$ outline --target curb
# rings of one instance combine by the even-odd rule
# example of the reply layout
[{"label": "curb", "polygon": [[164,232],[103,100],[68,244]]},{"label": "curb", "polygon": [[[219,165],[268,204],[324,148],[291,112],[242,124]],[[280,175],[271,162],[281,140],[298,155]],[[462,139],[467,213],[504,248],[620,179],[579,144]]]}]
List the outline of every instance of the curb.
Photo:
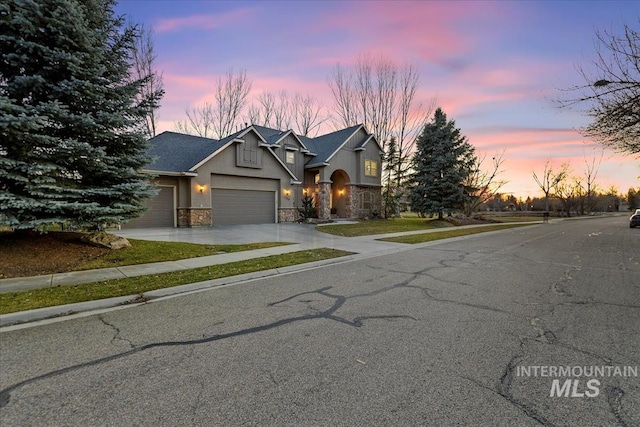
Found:
[{"label": "curb", "polygon": [[128,305],[135,306],[153,301],[160,298],[231,285],[252,280],[300,271],[348,261],[355,259],[353,255],[348,255],[342,257],[334,258],[279,268],[260,271],[205,281],[154,290],[143,293],[64,305],[48,307],[0,315],[0,327],[5,327],[70,315],[86,312],[113,308]]}]

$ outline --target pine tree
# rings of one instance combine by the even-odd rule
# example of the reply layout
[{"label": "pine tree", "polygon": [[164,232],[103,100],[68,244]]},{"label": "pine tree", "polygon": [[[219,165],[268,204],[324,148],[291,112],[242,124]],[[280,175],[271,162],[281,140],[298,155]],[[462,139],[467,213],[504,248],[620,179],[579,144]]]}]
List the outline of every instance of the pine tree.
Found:
[{"label": "pine tree", "polygon": [[411,192],[410,196],[412,209],[422,215],[437,213],[439,219],[443,219],[443,213],[460,209],[466,197],[464,186],[464,180],[468,176],[474,157],[474,150],[452,120],[448,121],[444,112],[439,107],[435,112],[433,119],[425,125],[423,131],[416,141],[416,151],[412,160],[413,175]]},{"label": "pine tree", "polygon": [[146,141],[143,132],[144,120],[149,108],[155,108],[162,92],[155,93],[142,100],[139,95],[145,79],[132,81],[130,77],[131,53],[138,34],[135,27],[125,26],[123,18],[114,16],[112,0],[12,0],[0,6],[0,205],[2,223],[17,228],[33,229],[45,224],[68,221],[81,226],[98,227],[104,223],[119,223],[138,216],[143,210],[143,200],[154,195],[156,191],[139,171],[150,160],[145,154]]},{"label": "pine tree", "polygon": [[384,187],[382,195],[383,199],[384,218],[392,218],[398,213],[399,205],[398,207],[400,195],[397,174],[398,166],[400,162],[400,155],[397,148],[396,137],[391,137],[387,145],[383,161],[384,161]]}]

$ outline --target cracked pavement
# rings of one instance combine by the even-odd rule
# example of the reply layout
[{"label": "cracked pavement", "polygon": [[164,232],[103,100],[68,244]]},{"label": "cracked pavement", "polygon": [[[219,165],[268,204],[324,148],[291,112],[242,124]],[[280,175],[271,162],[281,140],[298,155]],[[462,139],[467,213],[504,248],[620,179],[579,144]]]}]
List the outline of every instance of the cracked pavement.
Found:
[{"label": "cracked pavement", "polygon": [[[522,366],[640,366],[640,231],[628,227],[623,217],[558,222],[421,245],[405,252],[328,266],[155,301],[144,305],[0,333],[0,423],[4,425],[451,425],[640,426],[640,377],[600,377],[597,397],[550,397],[553,377],[521,375]],[[581,377],[578,391],[584,392],[587,378]]]}]

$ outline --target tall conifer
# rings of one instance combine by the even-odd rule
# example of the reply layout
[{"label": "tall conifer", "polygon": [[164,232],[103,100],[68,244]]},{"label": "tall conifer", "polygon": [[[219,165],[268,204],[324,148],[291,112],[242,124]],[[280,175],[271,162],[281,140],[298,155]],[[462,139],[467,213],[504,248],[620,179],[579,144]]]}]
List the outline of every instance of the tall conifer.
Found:
[{"label": "tall conifer", "polygon": [[462,205],[466,198],[464,184],[464,180],[468,176],[475,155],[473,148],[455,125],[455,121],[449,120],[444,112],[439,107],[435,112],[433,119],[425,125],[423,131],[416,141],[416,151],[413,157],[412,167],[414,172],[412,178],[413,183],[410,196],[412,209],[421,214],[438,214],[439,219],[443,219],[443,213],[461,209]]},{"label": "tall conifer", "polygon": [[144,119],[148,109],[157,107],[162,91],[142,99],[138,96],[145,79],[132,81],[130,77],[131,53],[138,33],[135,27],[125,26],[123,18],[114,16],[112,0],[11,0],[0,7],[0,221],[15,228],[35,228],[48,223],[68,221],[82,226],[97,227],[104,223],[120,223],[137,216],[143,211],[143,200],[156,193],[140,170],[150,160],[145,154],[146,141],[143,131]]}]

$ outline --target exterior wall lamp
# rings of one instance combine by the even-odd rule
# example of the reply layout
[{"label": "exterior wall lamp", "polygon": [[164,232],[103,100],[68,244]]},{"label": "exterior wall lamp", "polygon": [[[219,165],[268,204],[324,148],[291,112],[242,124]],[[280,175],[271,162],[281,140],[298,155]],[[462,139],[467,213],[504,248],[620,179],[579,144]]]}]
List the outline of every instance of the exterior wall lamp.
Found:
[{"label": "exterior wall lamp", "polygon": [[198,185],[198,189],[200,193],[203,193],[205,189],[205,186],[203,185]]}]

